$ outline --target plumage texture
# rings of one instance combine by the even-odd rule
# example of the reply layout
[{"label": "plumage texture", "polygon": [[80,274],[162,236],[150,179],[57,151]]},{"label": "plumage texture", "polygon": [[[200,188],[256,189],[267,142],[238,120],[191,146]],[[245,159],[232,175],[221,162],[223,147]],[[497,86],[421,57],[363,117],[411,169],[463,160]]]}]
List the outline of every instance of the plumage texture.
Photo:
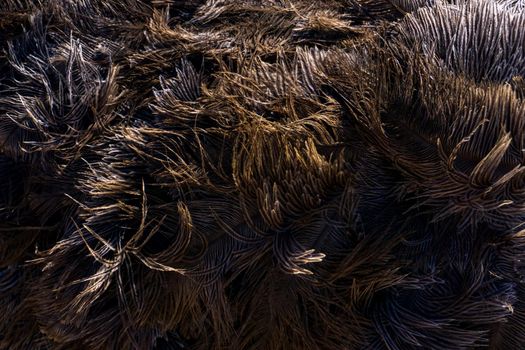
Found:
[{"label": "plumage texture", "polygon": [[522,350],[525,339],[525,4],[523,0],[325,0],[156,0],[2,0],[0,10],[0,349],[482,349]]}]

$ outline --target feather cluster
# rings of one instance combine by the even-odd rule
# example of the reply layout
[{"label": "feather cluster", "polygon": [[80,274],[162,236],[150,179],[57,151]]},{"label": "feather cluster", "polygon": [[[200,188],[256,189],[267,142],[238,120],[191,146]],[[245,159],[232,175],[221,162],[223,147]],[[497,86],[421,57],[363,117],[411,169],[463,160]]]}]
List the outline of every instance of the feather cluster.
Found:
[{"label": "feather cluster", "polygon": [[243,0],[1,0],[0,5],[0,349],[298,349],[523,349],[525,340],[525,2],[521,0]]}]

